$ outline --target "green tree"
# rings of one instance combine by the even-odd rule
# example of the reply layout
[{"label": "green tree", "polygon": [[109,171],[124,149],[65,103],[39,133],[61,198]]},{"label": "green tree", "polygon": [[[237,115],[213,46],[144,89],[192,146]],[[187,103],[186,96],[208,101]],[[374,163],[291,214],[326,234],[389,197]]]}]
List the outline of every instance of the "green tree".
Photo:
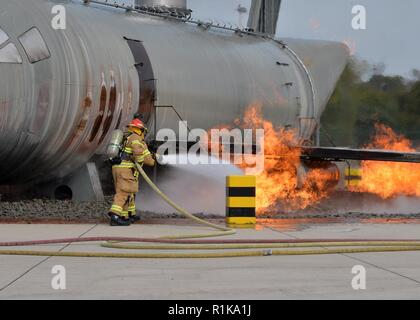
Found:
[{"label": "green tree", "polygon": [[336,145],[358,147],[367,144],[374,133],[374,123],[379,122],[388,125],[399,133],[404,135],[413,140],[420,140],[420,80],[411,82],[400,76],[388,76],[381,74],[373,73],[368,80],[362,81],[367,71],[365,62],[360,62],[353,60],[345,70],[328,105],[321,119],[322,128],[321,143],[325,145],[330,145],[330,135]]}]

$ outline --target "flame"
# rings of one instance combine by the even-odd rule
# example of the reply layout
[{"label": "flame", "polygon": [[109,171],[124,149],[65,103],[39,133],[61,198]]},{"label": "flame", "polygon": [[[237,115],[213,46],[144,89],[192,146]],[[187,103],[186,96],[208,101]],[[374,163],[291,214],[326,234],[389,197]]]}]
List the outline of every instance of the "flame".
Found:
[{"label": "flame", "polygon": [[[362,181],[355,191],[372,193],[377,195],[384,199],[388,199],[402,195],[420,197],[420,164],[365,161],[361,165],[362,173]],[[382,124],[375,124],[376,134],[372,143],[366,147],[370,149],[381,149],[393,151],[410,152],[416,152],[411,143],[408,139],[401,135],[396,134],[390,127]]]},{"label": "flame", "polygon": [[[242,119],[236,119],[233,125],[221,125],[216,129],[231,129],[235,128],[250,129],[264,129],[264,143],[256,142],[264,146],[265,163],[263,172],[253,172],[253,168],[243,163],[238,166],[242,169],[247,169],[247,174],[255,174],[257,178],[257,211],[259,215],[268,214],[282,210],[286,212],[301,210],[316,205],[322,200],[329,197],[334,189],[334,184],[339,178],[334,170],[329,170],[329,164],[302,165],[301,158],[301,149],[297,146],[301,145],[298,135],[297,130],[275,127],[272,122],[264,119],[262,115],[262,107],[261,103],[254,103],[247,109]],[[370,161],[361,162],[362,178],[361,183],[350,191],[372,193],[386,199],[401,195],[414,196],[420,197],[420,164],[382,162]],[[403,136],[395,133],[391,128],[377,123],[376,128],[376,134],[372,142],[365,148],[407,152],[416,152],[409,140]],[[217,150],[222,152],[223,146],[219,145]]]},{"label": "flame", "polygon": [[[299,144],[298,134],[296,130],[275,127],[272,122],[265,120],[262,115],[261,104],[256,103],[248,107],[242,120],[235,120],[235,125],[244,129],[264,129],[264,152],[265,156],[264,171],[257,174],[257,210],[258,214],[268,214],[274,210],[292,211],[306,208],[317,203],[324,198],[328,196],[331,190],[329,183],[331,180],[331,173],[322,169],[312,169],[304,174],[304,180],[299,174],[299,168],[301,168],[301,149],[297,147]],[[247,169],[247,173],[253,175],[253,170],[243,164],[238,166],[242,169]],[[226,125],[225,128],[232,128]]]}]

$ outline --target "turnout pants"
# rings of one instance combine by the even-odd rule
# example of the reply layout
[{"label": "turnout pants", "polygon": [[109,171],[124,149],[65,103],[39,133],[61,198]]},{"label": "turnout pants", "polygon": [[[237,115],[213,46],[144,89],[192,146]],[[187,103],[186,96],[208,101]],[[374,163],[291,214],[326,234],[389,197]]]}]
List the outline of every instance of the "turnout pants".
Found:
[{"label": "turnout pants", "polygon": [[138,172],[133,168],[125,168],[113,167],[112,171],[116,193],[114,199],[110,212],[122,217],[127,218],[131,215],[136,215],[135,198],[135,194],[139,191],[138,178]]}]

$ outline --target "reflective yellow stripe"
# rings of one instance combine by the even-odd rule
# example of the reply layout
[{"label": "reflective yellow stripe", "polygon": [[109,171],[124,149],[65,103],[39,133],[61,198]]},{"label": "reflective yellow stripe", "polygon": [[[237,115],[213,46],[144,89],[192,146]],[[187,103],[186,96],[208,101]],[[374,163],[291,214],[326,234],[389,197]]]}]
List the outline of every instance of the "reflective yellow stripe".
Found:
[{"label": "reflective yellow stripe", "polygon": [[144,156],[138,156],[140,157],[136,157],[136,161],[140,163],[143,162],[144,162],[145,158]]},{"label": "reflective yellow stripe", "polygon": [[226,179],[226,186],[229,187],[256,187],[256,176],[228,176]]},{"label": "reflective yellow stripe", "polygon": [[120,163],[122,164],[129,165],[134,163],[131,161],[124,160]]},{"label": "reflective yellow stripe", "polygon": [[140,162],[144,162],[146,156],[152,155],[150,154],[152,153],[148,150],[145,150],[142,154],[141,156],[136,157],[136,161],[142,163]]},{"label": "reflective yellow stripe", "polygon": [[113,167],[118,168],[134,168],[135,166],[133,162],[129,161],[122,161],[121,164],[113,166]]},{"label": "reflective yellow stripe", "polygon": [[255,225],[256,223],[256,217],[227,217],[226,220],[227,224],[230,225]]},{"label": "reflective yellow stripe", "polygon": [[124,147],[124,152],[130,154],[134,153],[133,152],[133,149],[131,148],[126,147],[125,149]]},{"label": "reflective yellow stripe", "polygon": [[138,140],[134,140],[133,142],[132,140],[132,145],[142,145],[143,147],[143,143],[142,143]]},{"label": "reflective yellow stripe", "polygon": [[254,197],[228,197],[227,200],[227,207],[232,208],[255,208],[256,206],[256,198]]},{"label": "reflective yellow stripe", "polygon": [[345,172],[346,176],[345,178],[345,182],[348,187],[356,187],[360,185],[362,180],[362,169],[358,168],[347,168]]},{"label": "reflective yellow stripe", "polygon": [[110,211],[114,213],[121,214],[123,210],[123,208],[119,206],[115,205],[112,205],[111,209]]},{"label": "reflective yellow stripe", "polygon": [[362,171],[361,169],[353,168],[347,168],[346,171],[346,176],[360,176],[362,175]]},{"label": "reflective yellow stripe", "polygon": [[128,211],[123,211],[121,215],[123,217],[128,217],[129,215]]}]

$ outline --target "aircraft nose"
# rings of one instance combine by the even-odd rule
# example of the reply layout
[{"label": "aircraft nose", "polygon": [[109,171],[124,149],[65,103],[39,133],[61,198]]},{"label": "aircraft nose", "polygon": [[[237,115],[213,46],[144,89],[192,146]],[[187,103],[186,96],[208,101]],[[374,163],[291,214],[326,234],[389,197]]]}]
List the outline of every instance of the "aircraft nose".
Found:
[{"label": "aircraft nose", "polygon": [[315,98],[314,105],[315,116],[319,118],[324,110],[336,86],[336,84],[348,62],[350,51],[348,47],[344,43],[328,41],[306,40],[286,39],[285,41],[290,48],[299,56],[309,73],[312,80]]}]

